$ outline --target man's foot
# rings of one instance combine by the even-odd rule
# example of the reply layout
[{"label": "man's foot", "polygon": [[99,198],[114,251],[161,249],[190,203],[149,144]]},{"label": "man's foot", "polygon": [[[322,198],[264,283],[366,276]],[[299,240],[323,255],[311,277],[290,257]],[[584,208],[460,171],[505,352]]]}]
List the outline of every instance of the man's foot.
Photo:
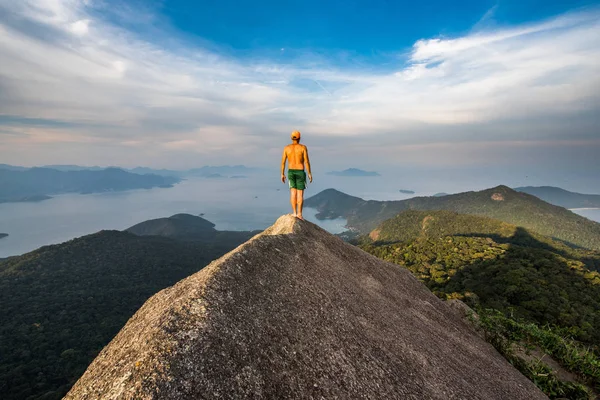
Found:
[{"label": "man's foot", "polygon": [[295,214],[292,214],[293,217],[297,217],[297,214],[293,213]]},{"label": "man's foot", "polygon": [[296,219],[297,218],[301,220],[303,220],[303,216],[301,215],[296,215]]}]

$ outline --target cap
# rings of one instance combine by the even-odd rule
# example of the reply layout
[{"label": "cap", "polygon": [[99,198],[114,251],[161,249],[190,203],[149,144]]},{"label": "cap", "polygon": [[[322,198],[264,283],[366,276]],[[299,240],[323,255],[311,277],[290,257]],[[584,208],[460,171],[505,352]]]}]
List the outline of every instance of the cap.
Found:
[{"label": "cap", "polygon": [[294,139],[300,139],[301,135],[301,133],[300,132],[296,130],[291,133],[291,138]]}]

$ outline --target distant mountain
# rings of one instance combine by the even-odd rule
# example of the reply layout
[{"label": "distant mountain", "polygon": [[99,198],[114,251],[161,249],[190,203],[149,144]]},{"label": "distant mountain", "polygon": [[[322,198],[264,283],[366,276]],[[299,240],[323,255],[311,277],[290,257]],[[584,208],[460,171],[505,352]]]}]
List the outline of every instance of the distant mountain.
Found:
[{"label": "distant mountain", "polygon": [[474,306],[490,307],[544,325],[549,324],[572,330],[577,339],[600,346],[600,252],[570,248],[563,243],[505,222],[481,216],[459,214],[448,211],[419,211],[409,210],[381,223],[369,236],[370,242],[363,242],[361,248],[387,261],[394,262],[408,269],[440,297],[462,299]]},{"label": "distant mountain", "polygon": [[225,176],[238,175],[242,175],[258,171],[258,169],[254,168],[247,167],[243,165],[237,165],[233,166],[204,166],[200,168],[190,169],[185,173],[194,176],[202,176],[207,177],[213,175],[221,175]]},{"label": "distant mountain", "polygon": [[415,194],[415,191],[410,190],[400,189],[399,192],[405,194]]},{"label": "distant mountain", "polygon": [[159,187],[170,187],[174,184],[180,182],[179,178],[173,177],[163,177],[155,175],[140,175],[127,172],[117,168],[109,168],[98,171],[83,170],[79,171],[61,171],[44,168],[33,168],[23,171],[0,170],[0,202],[35,201],[46,199],[48,194],[71,193],[90,193]]},{"label": "distant mountain", "polygon": [[[58,164],[56,165],[47,165],[40,167],[32,167],[39,168],[51,169],[64,172],[75,171],[101,171],[107,169],[113,169],[117,168],[129,172],[141,175],[157,175],[165,177],[176,177],[181,178],[185,176],[203,176],[218,175],[229,176],[233,178],[237,178],[248,177],[244,175],[261,171],[257,168],[247,167],[243,165],[225,166],[206,166],[185,170],[156,169],[147,167],[124,168],[116,167],[111,167],[68,165],[70,164],[62,165]],[[16,171],[24,171],[32,169],[27,167],[15,166],[4,164],[0,164],[0,169]]]},{"label": "distant mountain", "polygon": [[342,217],[347,218],[347,226],[363,233],[368,233],[384,220],[388,219],[405,210],[447,210],[465,214],[481,215],[493,218],[532,230],[541,234],[562,240],[571,244],[597,250],[600,249],[600,224],[589,220],[561,207],[549,204],[531,195],[515,191],[505,186],[498,187],[477,192],[468,192],[439,197],[418,197],[397,201],[368,201],[348,195],[333,189],[328,189],[306,200],[304,205],[318,210],[316,217],[322,219]]},{"label": "distant mountain", "polygon": [[137,167],[132,169],[128,169],[127,171],[138,174],[152,174],[162,176],[182,177],[185,173],[184,171],[180,171],[164,169],[155,169],[144,167]]},{"label": "distant mountain", "polygon": [[[15,197],[10,200],[7,201],[9,202],[40,202],[46,200],[48,200],[52,198],[51,196],[43,195],[30,195],[32,196],[16,197]],[[3,203],[2,199],[0,199],[0,203]],[[0,191],[0,195],[2,193],[1,189]]]},{"label": "distant mountain", "polygon": [[228,241],[234,240],[242,242],[248,240],[260,231],[246,232],[248,231],[219,231],[213,228],[216,226],[211,222],[201,217],[188,214],[177,214],[170,217],[150,220],[140,223],[129,228],[125,231],[140,236],[160,236],[189,241],[200,240],[204,242],[217,242],[224,239]]},{"label": "distant mountain", "polygon": [[448,196],[449,194],[444,192],[440,192],[435,194],[434,193],[433,197],[439,197]]},{"label": "distant mountain", "polygon": [[10,165],[6,164],[0,164],[0,169],[8,170],[13,171],[23,171],[28,169],[27,167],[15,166]]},{"label": "distant mountain", "polygon": [[[95,166],[89,167],[85,166],[71,165],[45,165],[41,167],[38,168],[41,168],[52,169],[65,172],[68,171],[100,171],[106,169],[107,167],[103,167]],[[108,167],[109,168],[116,168],[114,167]]]},{"label": "distant mountain", "polygon": [[[31,399],[61,399],[98,353],[114,336],[141,305],[153,294],[200,270],[210,262],[236,247],[253,235],[249,232],[223,232],[214,230],[212,223],[182,215],[139,224],[131,229],[143,235],[156,233],[164,236],[139,236],[128,232],[104,231],[52,246],[46,246],[32,252],[0,261],[0,369],[0,398],[4,400]],[[212,233],[204,241],[191,227],[205,228]]]},{"label": "distant mountain", "polygon": [[342,171],[331,171],[326,173],[329,175],[339,176],[354,177],[365,177],[380,176],[380,174],[376,172],[370,171],[365,171],[360,169],[354,168],[350,168]]},{"label": "distant mountain", "polygon": [[0,233],[0,239],[5,238],[5,237],[10,236],[6,233]]},{"label": "distant mountain", "polygon": [[549,203],[566,208],[600,208],[600,195],[596,194],[584,194],[572,192],[556,187],[547,186],[537,187],[528,186],[515,188],[516,191],[530,194],[539,198]]}]

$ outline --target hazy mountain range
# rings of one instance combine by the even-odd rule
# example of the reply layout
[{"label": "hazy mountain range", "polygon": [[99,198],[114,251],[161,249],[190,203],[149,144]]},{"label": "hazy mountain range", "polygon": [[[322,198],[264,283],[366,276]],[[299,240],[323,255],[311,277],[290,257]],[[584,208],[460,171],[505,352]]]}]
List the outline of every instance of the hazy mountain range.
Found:
[{"label": "hazy mountain range", "polygon": [[372,171],[367,171],[355,168],[351,168],[341,171],[331,171],[326,173],[329,175],[339,176],[352,177],[367,177],[380,176],[380,174],[376,172]]},{"label": "hazy mountain range", "polygon": [[120,191],[134,189],[146,189],[156,187],[170,187],[181,180],[175,177],[161,176],[148,174],[144,175],[135,174],[116,168],[109,168],[96,171],[92,170],[64,171],[45,168],[32,168],[24,170],[18,170],[0,169],[0,202],[12,202],[35,201],[49,199],[48,195],[67,193],[93,193],[111,191]]},{"label": "hazy mountain range", "polygon": [[[52,169],[65,172],[70,171],[100,171],[109,168],[117,168],[129,172],[137,174],[150,174],[162,176],[182,177],[189,176],[207,176],[213,174],[219,174],[227,176],[234,175],[240,175],[262,171],[257,168],[247,167],[243,165],[226,166],[207,166],[186,170],[155,169],[146,167],[125,168],[113,166],[106,167],[94,166],[62,165],[47,165],[33,168],[43,168]],[[4,169],[16,171],[23,171],[33,169],[28,167],[14,166],[6,164],[0,164],[0,170]]]}]

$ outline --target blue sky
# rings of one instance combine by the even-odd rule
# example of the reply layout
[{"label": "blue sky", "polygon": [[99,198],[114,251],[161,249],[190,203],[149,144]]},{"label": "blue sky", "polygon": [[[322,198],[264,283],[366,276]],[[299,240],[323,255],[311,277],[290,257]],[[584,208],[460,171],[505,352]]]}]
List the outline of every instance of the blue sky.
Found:
[{"label": "blue sky", "polygon": [[85,0],[0,0],[0,162],[24,165],[61,164],[110,165],[188,168],[206,164],[245,164],[261,166],[275,165],[292,129],[301,129],[315,161],[325,169],[343,169],[351,166],[368,169],[405,168],[474,170],[491,169],[552,171],[558,169],[576,179],[582,171],[589,175],[600,174],[600,40],[600,4],[596,1],[433,1],[411,2],[385,1],[283,1]]},{"label": "blue sky", "polygon": [[563,0],[557,1],[525,0],[493,1],[489,0],[433,1],[334,0],[330,1],[258,1],[235,0],[205,1],[174,0],[154,4],[163,16],[171,21],[177,28],[235,50],[278,50],[282,48],[297,49],[346,50],[369,59],[375,52],[394,53],[403,48],[408,49],[420,38],[443,36],[455,36],[467,33],[479,24],[513,25],[543,19],[580,8],[592,6],[597,2],[586,0]]}]

